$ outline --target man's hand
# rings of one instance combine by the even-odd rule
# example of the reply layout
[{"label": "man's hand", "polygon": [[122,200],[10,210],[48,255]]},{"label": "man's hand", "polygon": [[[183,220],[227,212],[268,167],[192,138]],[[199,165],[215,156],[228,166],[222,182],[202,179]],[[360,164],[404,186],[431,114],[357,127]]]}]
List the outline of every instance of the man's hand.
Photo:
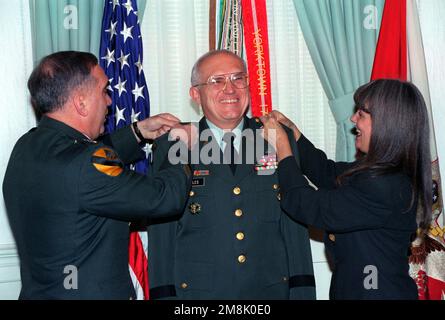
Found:
[{"label": "man's hand", "polygon": [[140,121],[138,121],[137,125],[143,136],[147,139],[155,139],[171,130],[174,127],[179,124],[179,119],[171,114],[167,113],[160,113],[162,114],[155,115]]},{"label": "man's hand", "polygon": [[199,131],[198,126],[197,128],[198,123],[194,124],[195,123],[190,123],[186,124],[178,124],[173,128],[172,129],[169,134],[169,140],[181,140],[190,150],[195,146],[198,141]]}]

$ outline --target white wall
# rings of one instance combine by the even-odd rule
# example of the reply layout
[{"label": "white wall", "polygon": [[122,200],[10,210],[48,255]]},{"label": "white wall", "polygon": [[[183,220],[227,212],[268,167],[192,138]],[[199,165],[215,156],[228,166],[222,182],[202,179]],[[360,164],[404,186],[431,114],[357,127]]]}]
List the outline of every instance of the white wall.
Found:
[{"label": "white wall", "polygon": [[[26,88],[26,81],[32,69],[32,58],[28,0],[15,1],[13,6],[9,0],[0,0],[0,37],[3,47],[0,51],[0,111],[2,122],[0,129],[0,181],[2,182],[11,150],[18,137],[35,125],[35,120],[28,102],[28,96]],[[2,194],[0,200],[0,299],[17,299],[20,288],[19,264],[14,242],[7,219]]]},{"label": "white wall", "polygon": [[441,176],[442,184],[442,191],[444,190],[445,182],[445,64],[444,60],[445,46],[445,1],[441,0],[417,0],[419,14],[421,27],[426,59],[431,97],[433,118]]}]

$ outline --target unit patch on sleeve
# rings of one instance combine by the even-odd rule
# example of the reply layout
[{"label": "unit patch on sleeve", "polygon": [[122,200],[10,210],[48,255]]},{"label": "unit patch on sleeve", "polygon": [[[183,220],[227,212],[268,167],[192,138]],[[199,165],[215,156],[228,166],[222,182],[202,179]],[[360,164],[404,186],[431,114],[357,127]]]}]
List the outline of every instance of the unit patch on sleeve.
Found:
[{"label": "unit patch on sleeve", "polygon": [[119,175],[123,172],[124,165],[117,155],[115,151],[107,147],[103,147],[94,151],[91,160],[93,165],[98,171],[107,175],[115,177]]}]

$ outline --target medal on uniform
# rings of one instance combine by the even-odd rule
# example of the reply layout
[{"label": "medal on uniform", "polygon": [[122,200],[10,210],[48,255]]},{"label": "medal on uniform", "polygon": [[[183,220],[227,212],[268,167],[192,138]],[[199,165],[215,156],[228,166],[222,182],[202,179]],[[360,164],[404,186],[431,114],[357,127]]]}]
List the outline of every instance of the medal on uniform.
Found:
[{"label": "medal on uniform", "polygon": [[194,171],[193,175],[196,176],[207,176],[211,173],[210,172],[209,170],[194,170]]},{"label": "medal on uniform", "polygon": [[267,174],[263,171],[275,170],[278,168],[278,164],[275,152],[274,154],[267,155],[263,155],[259,160],[257,164],[255,164],[255,171],[257,171],[257,174]]}]

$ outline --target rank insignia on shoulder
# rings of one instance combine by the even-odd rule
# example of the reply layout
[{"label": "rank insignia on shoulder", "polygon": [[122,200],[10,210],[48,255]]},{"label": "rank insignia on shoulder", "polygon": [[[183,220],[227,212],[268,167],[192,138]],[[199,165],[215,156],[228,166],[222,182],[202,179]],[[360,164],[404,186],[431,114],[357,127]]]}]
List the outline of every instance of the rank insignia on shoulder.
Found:
[{"label": "rank insignia on shoulder", "polygon": [[201,209],[201,205],[198,203],[191,203],[189,206],[190,213],[192,214],[196,214],[200,213]]},{"label": "rank insignia on shoulder", "polygon": [[120,175],[123,171],[124,165],[117,155],[115,151],[111,149],[106,147],[102,147],[94,151],[94,152],[91,158],[91,161],[94,167],[100,172],[113,177]]}]

